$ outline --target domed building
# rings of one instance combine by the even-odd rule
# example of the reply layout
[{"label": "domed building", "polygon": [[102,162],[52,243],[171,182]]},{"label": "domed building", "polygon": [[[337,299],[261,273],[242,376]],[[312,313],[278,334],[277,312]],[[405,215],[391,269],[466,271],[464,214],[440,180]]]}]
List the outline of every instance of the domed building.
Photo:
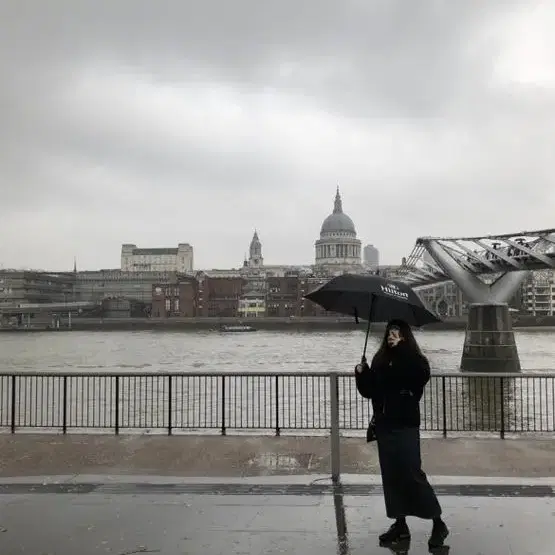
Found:
[{"label": "domed building", "polygon": [[320,233],[320,237],[315,244],[315,270],[334,274],[361,271],[361,242],[357,238],[355,226],[351,218],[343,212],[342,201],[338,186],[335,199],[333,211],[323,222]]}]

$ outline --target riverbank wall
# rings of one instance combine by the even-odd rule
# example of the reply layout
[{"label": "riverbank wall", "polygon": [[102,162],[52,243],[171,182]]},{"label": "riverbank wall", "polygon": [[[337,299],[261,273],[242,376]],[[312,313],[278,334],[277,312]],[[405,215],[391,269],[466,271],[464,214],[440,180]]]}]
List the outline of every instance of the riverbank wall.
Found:
[{"label": "riverbank wall", "polygon": [[[148,331],[218,331],[225,326],[249,326],[257,330],[280,331],[321,331],[366,330],[366,322],[361,321],[357,324],[353,318],[335,318],[331,317],[309,318],[282,318],[276,317],[242,318],[177,318],[83,318],[73,317],[71,321],[71,329],[67,319],[61,320],[59,328],[48,328],[44,325],[39,324],[26,328],[0,328],[3,331],[131,331],[135,330]],[[465,329],[465,320],[442,322],[434,325],[433,329]],[[383,329],[386,324],[373,324],[371,329]],[[432,325],[426,328],[432,329]]]},{"label": "riverbank wall", "polygon": [[[362,321],[357,324],[353,318],[335,318],[331,317],[311,318],[280,318],[264,317],[251,319],[239,318],[170,318],[166,319],[144,318],[72,318],[71,327],[67,320],[62,321],[59,328],[52,328],[40,323],[30,327],[20,328],[0,328],[2,332],[43,331],[182,331],[218,331],[224,326],[232,326],[237,325],[250,326],[257,330],[278,331],[333,331],[366,330],[366,322]],[[550,327],[555,328],[555,319],[547,321],[543,319],[525,317],[514,322],[515,329],[527,329],[531,331],[535,329],[545,330]],[[426,326],[424,330],[429,331],[465,330],[466,325],[466,319],[450,319],[439,323]],[[372,324],[372,330],[382,330],[385,324]]]}]

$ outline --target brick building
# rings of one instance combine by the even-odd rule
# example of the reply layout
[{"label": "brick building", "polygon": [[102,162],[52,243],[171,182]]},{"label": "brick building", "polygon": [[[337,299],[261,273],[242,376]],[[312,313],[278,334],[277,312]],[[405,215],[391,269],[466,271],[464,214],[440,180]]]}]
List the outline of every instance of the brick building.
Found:
[{"label": "brick building", "polygon": [[239,314],[239,300],[243,294],[243,290],[246,280],[242,277],[238,275],[227,275],[215,276],[204,274],[198,276],[198,306],[199,316],[208,317],[237,317]]},{"label": "brick building", "polygon": [[197,278],[186,276],[177,276],[176,281],[154,284],[152,287],[152,304],[151,317],[156,318],[181,317],[194,317],[198,315],[198,296],[199,290]]},{"label": "brick building", "polygon": [[271,277],[267,278],[266,309],[266,316],[273,317],[288,317],[300,315],[301,299],[301,282],[298,276],[288,276],[286,277]]},{"label": "brick building", "polygon": [[320,277],[300,277],[300,297],[299,316],[304,317],[319,317],[330,316],[337,317],[338,315],[324,310],[323,308],[309,300],[302,297],[327,282],[330,278]]}]

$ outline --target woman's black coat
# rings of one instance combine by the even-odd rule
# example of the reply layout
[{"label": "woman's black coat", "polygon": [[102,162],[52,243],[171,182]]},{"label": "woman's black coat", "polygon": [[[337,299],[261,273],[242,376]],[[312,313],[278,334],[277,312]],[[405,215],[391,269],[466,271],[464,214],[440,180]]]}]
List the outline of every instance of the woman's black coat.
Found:
[{"label": "woman's black coat", "polygon": [[388,349],[383,357],[376,355],[369,367],[366,363],[361,373],[355,373],[357,389],[362,396],[372,401],[375,420],[377,426],[389,429],[396,429],[420,426],[420,402],[425,387],[430,378],[430,368],[427,358],[418,352],[410,349],[401,342],[397,347]]}]

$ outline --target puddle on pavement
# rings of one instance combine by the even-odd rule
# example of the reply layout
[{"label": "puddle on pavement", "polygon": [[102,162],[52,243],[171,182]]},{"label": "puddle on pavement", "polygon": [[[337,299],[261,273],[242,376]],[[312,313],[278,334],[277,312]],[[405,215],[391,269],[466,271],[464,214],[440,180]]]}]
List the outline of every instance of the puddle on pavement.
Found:
[{"label": "puddle on pavement", "polygon": [[264,453],[266,454],[261,454],[249,460],[247,465],[261,467],[271,470],[283,470],[308,469],[310,463],[312,458],[312,454],[301,454],[291,455],[272,453]]}]

